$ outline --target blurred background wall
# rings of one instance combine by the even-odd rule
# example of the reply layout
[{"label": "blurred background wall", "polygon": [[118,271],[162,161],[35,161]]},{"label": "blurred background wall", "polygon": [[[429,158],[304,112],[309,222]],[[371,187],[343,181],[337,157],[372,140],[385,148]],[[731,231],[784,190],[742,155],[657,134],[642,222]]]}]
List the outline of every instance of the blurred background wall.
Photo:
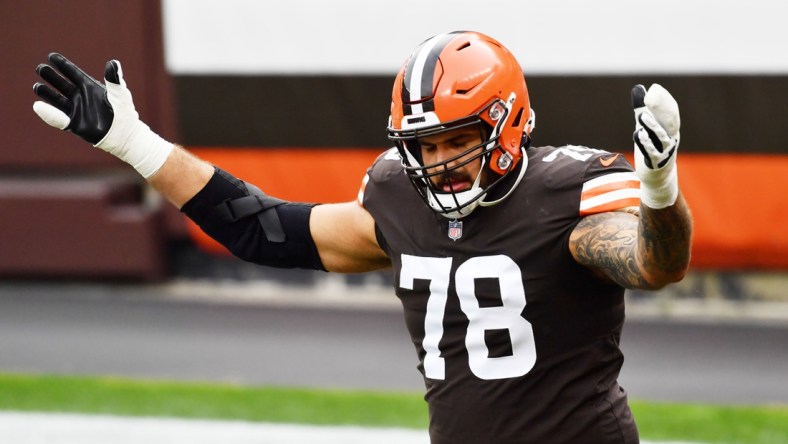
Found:
[{"label": "blurred background wall", "polygon": [[733,297],[783,298],[788,267],[788,124],[788,60],[781,45],[788,40],[788,32],[780,21],[788,9],[777,2],[753,0],[744,11],[736,1],[665,1],[655,6],[616,0],[596,2],[422,1],[300,0],[273,3],[248,0],[135,0],[126,2],[33,0],[24,2],[0,1],[3,26],[0,50],[3,91],[0,150],[0,277],[19,279],[113,279],[156,282],[178,276],[294,276],[280,271],[254,270],[228,256],[147,188],[130,168],[72,136],[63,135],[40,122],[31,109],[36,66],[52,51],[61,52],[98,78],[107,59],[119,59],[141,116],[155,131],[277,196],[291,200],[326,202],[353,200],[365,169],[388,144],[385,131],[394,75],[411,50],[430,35],[458,29],[478,30],[501,40],[522,62],[537,122],[535,145],[578,144],[630,154],[633,125],[629,91],[635,83],[662,83],[679,100],[682,116],[680,183],[696,217],[692,277],[676,290],[688,295],[712,292]]},{"label": "blurred background wall", "polygon": [[173,218],[171,227],[155,198],[150,198],[138,177],[121,162],[71,135],[65,135],[44,125],[32,111],[32,84],[38,80],[35,69],[52,52],[61,52],[100,80],[104,63],[111,58],[123,60],[125,75],[135,80],[134,97],[138,110],[164,137],[178,139],[171,79],[164,70],[160,3],[155,0],[120,2],[81,0],[70,2],[37,0],[28,2],[1,1],[2,28],[0,42],[1,76],[3,87],[0,152],[0,274],[6,277],[37,278],[86,278],[159,279],[166,275],[165,240],[183,230],[183,221]]}]

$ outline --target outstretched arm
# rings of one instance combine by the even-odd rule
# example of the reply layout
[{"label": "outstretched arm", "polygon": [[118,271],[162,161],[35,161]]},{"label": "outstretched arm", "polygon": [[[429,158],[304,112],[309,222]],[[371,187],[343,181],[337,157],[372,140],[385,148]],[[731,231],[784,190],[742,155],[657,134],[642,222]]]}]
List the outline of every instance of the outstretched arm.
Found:
[{"label": "outstretched arm", "polygon": [[214,167],[209,163],[197,157],[181,147],[176,145],[169,156],[158,171],[148,179],[149,184],[171,203],[179,209],[201,190],[202,190],[214,174]]},{"label": "outstretched arm", "polygon": [[[355,273],[370,271],[390,267],[390,261],[377,244],[374,221],[369,213],[355,201],[344,203],[319,205],[312,208],[308,223],[309,231],[319,254],[320,262],[327,271]],[[172,203],[180,208],[204,188],[214,175],[214,167],[183,149],[176,146],[159,171],[148,179],[149,183]]]},{"label": "outstretched arm", "polygon": [[604,213],[588,216],[579,222],[570,237],[570,252],[579,263],[626,288],[657,289],[683,278],[689,266],[692,229],[692,218],[686,202],[679,191],[676,170],[676,161],[680,122],[677,104],[671,95],[659,85],[653,85],[648,92],[639,84],[633,90],[633,105],[635,109],[636,129],[634,135],[636,172],[641,182],[641,202],[638,215],[621,211]]},{"label": "outstretched arm", "polygon": [[[161,194],[176,207],[183,210],[209,234],[243,259],[269,266],[312,268],[343,272],[360,272],[383,268],[389,265],[388,258],[377,244],[374,222],[368,212],[355,202],[317,206],[287,202],[266,196],[259,190],[223,172],[219,174],[215,167],[160,137],[140,120],[125,82],[120,63],[114,59],[106,63],[103,84],[95,80],[62,55],[54,53],[48,57],[49,63],[37,66],[37,72],[46,83],[35,83],[34,92],[41,99],[34,103],[34,111],[49,125],[75,134],[84,140],[130,164]],[[224,212],[227,201],[241,199],[245,215]]]}]

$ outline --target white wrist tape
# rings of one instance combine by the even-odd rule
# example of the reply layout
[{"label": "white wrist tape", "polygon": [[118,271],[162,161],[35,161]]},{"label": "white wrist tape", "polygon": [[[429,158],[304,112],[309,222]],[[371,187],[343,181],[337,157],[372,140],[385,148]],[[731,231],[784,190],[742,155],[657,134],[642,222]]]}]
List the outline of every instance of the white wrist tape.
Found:
[{"label": "white wrist tape", "polygon": [[131,93],[127,88],[119,62],[118,67],[120,83],[105,82],[108,100],[113,108],[114,118],[111,126],[106,135],[94,146],[114,155],[134,167],[146,180],[158,171],[174,148],[174,144],[165,140],[151,130],[145,123],[141,121],[133,103]]},{"label": "white wrist tape", "polygon": [[675,155],[663,168],[656,170],[650,169],[646,167],[642,158],[643,157],[639,150],[635,150],[636,173],[639,178],[641,183],[640,190],[640,195],[641,203],[650,208],[655,209],[662,209],[671,206],[676,202],[679,192],[676,158]]},{"label": "white wrist tape", "polygon": [[[151,130],[144,122],[137,120],[128,133],[128,137],[123,144],[117,147],[112,153],[122,160],[134,167],[146,180],[158,171],[165,162],[167,158],[174,148],[174,144],[167,141]],[[103,141],[96,145],[99,148]]]}]

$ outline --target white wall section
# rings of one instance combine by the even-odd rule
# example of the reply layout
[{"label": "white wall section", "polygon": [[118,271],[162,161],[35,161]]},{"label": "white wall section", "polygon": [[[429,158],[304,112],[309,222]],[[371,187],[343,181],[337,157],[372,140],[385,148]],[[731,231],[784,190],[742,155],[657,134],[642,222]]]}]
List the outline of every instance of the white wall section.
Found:
[{"label": "white wall section", "polygon": [[731,0],[665,0],[658,2],[559,0],[386,0],[290,0],[285,2],[254,0],[163,0],[166,67],[172,74],[340,74],[344,73],[393,74],[418,43],[433,35],[457,29],[477,30],[493,36],[509,47],[523,64],[526,74],[585,74],[682,73],[788,74],[788,58],[784,48],[788,40],[788,26],[784,26],[788,3],[771,0],[751,0],[745,3]]}]

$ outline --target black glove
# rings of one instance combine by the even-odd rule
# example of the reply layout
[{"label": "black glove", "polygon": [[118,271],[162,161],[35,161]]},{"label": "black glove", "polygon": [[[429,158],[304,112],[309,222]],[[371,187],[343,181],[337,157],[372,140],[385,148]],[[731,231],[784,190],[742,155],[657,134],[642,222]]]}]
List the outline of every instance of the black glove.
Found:
[{"label": "black glove", "polygon": [[131,94],[125,83],[120,62],[114,59],[105,64],[105,86],[98,82],[60,54],[52,53],[48,56],[50,65],[42,64],[37,67],[38,75],[49,84],[36,83],[33,88],[35,94],[43,100],[34,102],[33,110],[48,124],[62,130],[68,130],[86,141],[132,165],[144,178],[149,178],[163,165],[174,145],[161,138],[140,120],[134,106]]},{"label": "black glove", "polygon": [[[57,110],[39,107],[38,114],[50,125],[70,131],[92,144],[96,145],[105,137],[111,126],[114,116],[113,109],[107,98],[106,89],[103,85],[87,74],[59,53],[51,53],[48,58],[50,65],[41,64],[35,69],[40,77],[49,84],[36,83],[33,88],[36,95]],[[105,79],[119,85],[117,61],[108,61],[105,68]],[[59,115],[56,110],[65,114],[66,119]]]}]

